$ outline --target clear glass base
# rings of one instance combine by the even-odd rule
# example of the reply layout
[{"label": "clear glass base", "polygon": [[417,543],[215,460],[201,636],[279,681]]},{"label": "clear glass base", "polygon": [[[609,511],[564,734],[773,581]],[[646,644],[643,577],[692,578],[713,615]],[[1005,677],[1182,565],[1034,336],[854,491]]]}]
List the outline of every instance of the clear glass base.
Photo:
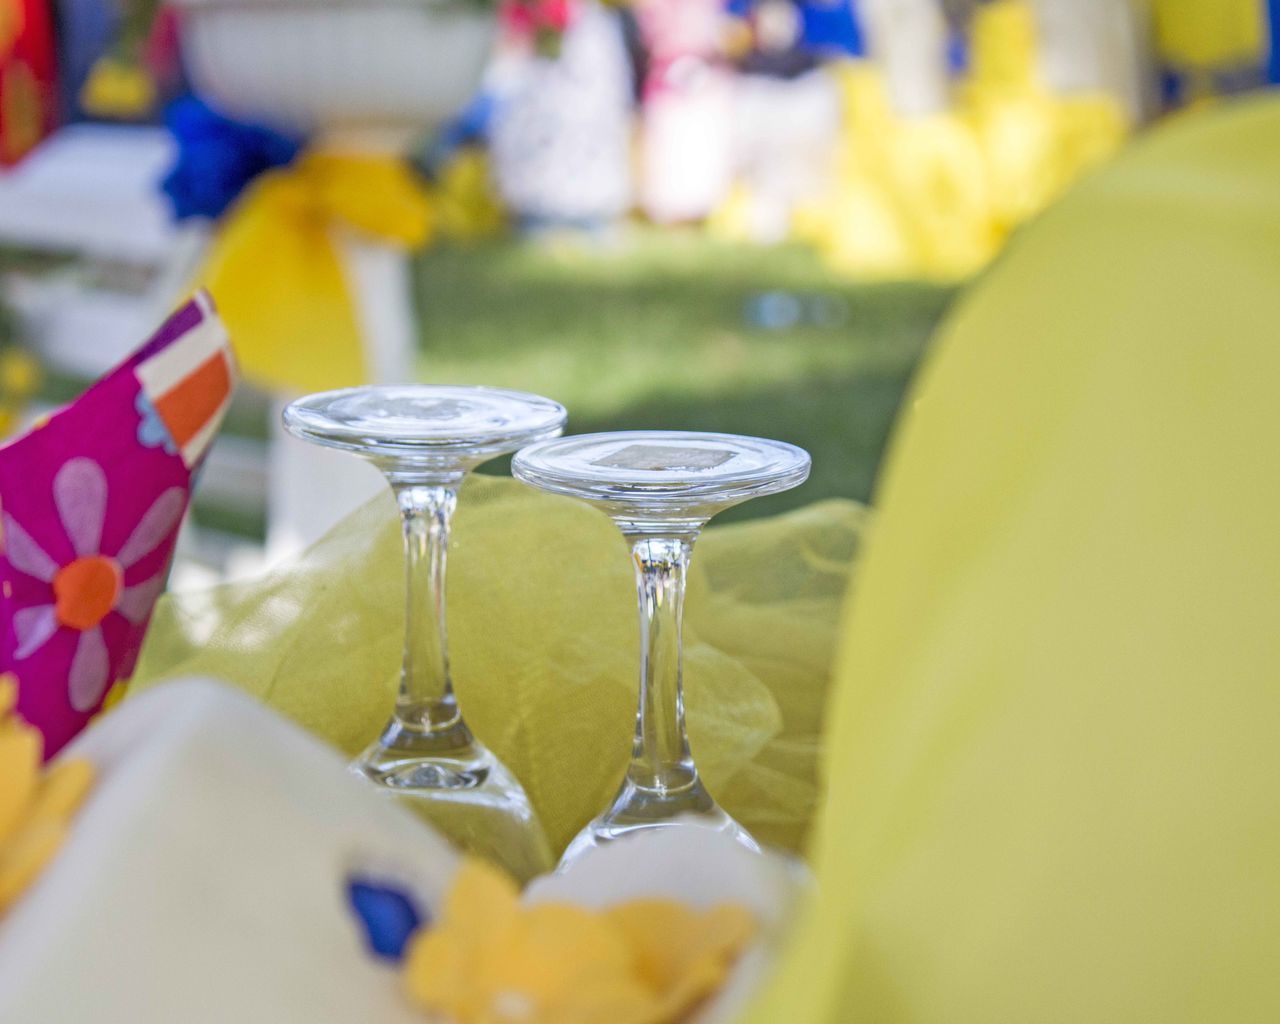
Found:
[{"label": "clear glass base", "polygon": [[632,833],[648,830],[675,828],[697,828],[728,835],[753,852],[760,853],[762,848],[743,827],[716,804],[696,777],[691,784],[680,790],[659,790],[642,787],[628,779],[610,808],[587,825],[570,843],[561,858],[557,870],[562,870],[587,851]]},{"label": "clear glass base", "polygon": [[312,395],[292,402],[284,412],[284,424],[293,434],[312,443],[356,454],[375,462],[388,478],[400,509],[405,549],[405,640],[396,712],[380,738],[357,759],[352,770],[425,820],[467,852],[497,863],[522,882],[551,867],[547,842],[527,795],[514,776],[472,736],[462,719],[453,692],[448,653],[445,590],[449,530],[460,484],[471,467],[527,444],[559,435],[567,418],[565,408],[547,398],[504,389],[418,385],[355,387]]},{"label": "clear glass base", "polygon": [[449,743],[449,735],[431,737],[446,749],[434,755],[393,743],[398,726],[394,721],[382,738],[352,762],[349,769],[379,788],[383,793],[438,830],[463,851],[496,864],[522,883],[551,869],[553,862],[550,849],[530,800],[518,781],[487,748],[466,734],[465,726],[459,726],[469,743]]},{"label": "clear glass base", "polygon": [[715,803],[700,782],[686,733],[683,696],[682,617],[688,567],[697,535],[711,516],[741,502],[795,487],[808,478],[811,457],[801,449],[780,441],[727,434],[661,431],[622,431],[542,441],[519,450],[512,462],[514,477],[547,491],[587,501],[607,513],[630,543],[640,617],[640,684],[631,762],[625,783],[611,807],[576,836],[560,861],[561,869],[592,849],[635,831],[670,828],[701,828],[730,836],[746,848],[759,854],[759,844]]}]

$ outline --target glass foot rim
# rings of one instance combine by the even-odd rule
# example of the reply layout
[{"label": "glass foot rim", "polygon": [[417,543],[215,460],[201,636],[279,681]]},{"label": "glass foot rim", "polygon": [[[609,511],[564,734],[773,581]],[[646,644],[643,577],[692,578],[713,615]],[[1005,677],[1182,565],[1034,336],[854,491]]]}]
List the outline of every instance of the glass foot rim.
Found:
[{"label": "glass foot rim", "polygon": [[[409,461],[427,459],[475,462],[515,451],[528,444],[558,437],[567,421],[567,409],[551,399],[528,392],[485,386],[411,384],[407,385],[368,385],[310,394],[289,404],[282,415],[286,430],[305,441],[367,457]],[[398,398],[431,401],[489,401],[497,410],[506,404],[514,414],[493,425],[447,421],[433,428],[425,421],[409,431],[402,422],[381,427],[369,420],[344,421],[335,411],[343,402],[367,399],[373,404]]]},{"label": "glass foot rim", "polygon": [[699,814],[687,813],[668,819],[628,824],[613,823],[603,816],[592,821],[577,834],[562,854],[556,870],[560,872],[588,851],[637,833],[673,829],[700,829],[719,834],[729,835],[751,852],[762,853],[764,848],[748,831],[733,818],[717,807],[715,812]]},{"label": "glass foot rim", "polygon": [[[812,461],[807,451],[787,442],[744,435],[688,431],[616,431],[546,439],[522,448],[512,461],[512,473],[518,480],[548,491],[585,500],[624,506],[630,503],[648,506],[669,505],[677,509],[699,500],[728,504],[787,490],[804,482],[809,476]],[[646,480],[646,470],[603,465],[593,455],[605,456],[620,447],[650,443],[718,446],[756,456],[756,464],[740,469],[688,470],[657,470]]]}]

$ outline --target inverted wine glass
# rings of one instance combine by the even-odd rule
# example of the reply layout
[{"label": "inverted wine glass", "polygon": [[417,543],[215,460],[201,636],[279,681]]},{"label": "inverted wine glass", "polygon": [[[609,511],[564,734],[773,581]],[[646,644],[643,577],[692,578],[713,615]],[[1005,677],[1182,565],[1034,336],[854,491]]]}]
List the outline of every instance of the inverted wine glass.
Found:
[{"label": "inverted wine glass", "polygon": [[718,512],[747,500],[796,487],[809,475],[810,457],[804,450],[784,442],[735,435],[689,432],[611,432],[544,441],[520,450],[513,461],[513,475],[530,485],[590,502],[608,513],[630,544],[639,600],[641,649],[639,697],[631,759],[615,801],[571,842],[561,861],[561,868],[591,848],[637,830],[692,825],[727,833],[751,849],[760,849],[748,832],[717,805],[699,778],[685,729],[682,669],[682,615],[687,571],[694,541],[704,524]]},{"label": "inverted wine glass", "polygon": [[461,483],[470,470],[485,461],[562,432],[567,413],[559,403],[531,394],[497,388],[419,385],[359,387],[310,395],[288,405],[283,416],[287,429],[306,441],[366,457],[385,473],[399,506],[406,556],[406,619],[402,667],[395,708],[382,734],[352,763],[352,769],[390,794],[400,797],[464,848],[496,861],[523,880],[548,867],[550,856],[541,827],[521,784],[469,730],[453,692],[447,641],[445,586],[449,530]]}]

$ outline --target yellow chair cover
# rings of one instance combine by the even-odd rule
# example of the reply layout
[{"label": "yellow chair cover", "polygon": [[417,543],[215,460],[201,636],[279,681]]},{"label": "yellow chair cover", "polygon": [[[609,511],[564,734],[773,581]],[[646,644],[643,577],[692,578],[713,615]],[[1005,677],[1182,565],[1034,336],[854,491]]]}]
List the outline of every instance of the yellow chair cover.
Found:
[{"label": "yellow chair cover", "polygon": [[[625,768],[634,722],[639,639],[632,573],[624,539],[602,514],[575,502],[538,493],[507,479],[478,476],[468,482],[459,505],[449,573],[449,633],[456,688],[471,727],[522,780],[557,850],[612,798]],[[850,502],[830,500],[780,518],[709,529],[698,543],[692,565],[686,627],[686,699],[693,748],[710,790],[762,840],[799,849],[817,801],[816,761],[837,617],[866,510]],[[403,632],[403,565],[398,521],[389,492],[349,518],[297,561],[261,581],[161,601],[130,694],[173,676],[203,674],[236,683],[352,755],[378,734],[393,705]]]},{"label": "yellow chair cover", "polygon": [[824,763],[828,784],[815,851],[821,893],[798,929],[781,972],[749,1023],[1272,1022],[1280,1019],[1280,476],[1280,187],[1280,101],[1265,99],[1186,118],[1151,136],[1041,217],[963,303],[946,328],[900,425],[880,488],[877,524],[847,617]]},{"label": "yellow chair cover", "polygon": [[957,89],[953,110],[908,118],[893,110],[881,70],[868,61],[850,61],[834,68],[843,98],[843,125],[832,190],[796,212],[796,235],[818,245],[833,268],[862,279],[907,278],[952,281],[970,276],[991,261],[1011,230],[1041,211],[1083,173],[1115,153],[1129,132],[1128,118],[1117,99],[1101,92],[1055,95],[1039,80],[1035,18],[1027,0],[996,0],[978,6],[973,15],[972,69]]},{"label": "yellow chair cover", "polygon": [[1103,92],[1051,93],[1039,77],[1036,20],[1031,5],[1023,0],[994,0],[977,8],[973,15],[972,70],[961,89],[961,103],[978,141],[986,169],[994,231],[1001,237],[1042,210],[1084,172],[1116,152],[1130,130],[1126,112],[1115,98]]},{"label": "yellow chair cover", "polygon": [[367,377],[361,326],[335,241],[335,232],[346,231],[409,249],[422,247],[431,236],[433,217],[428,193],[401,158],[310,152],[288,167],[260,175],[228,215],[197,282],[211,292],[235,342],[240,366],[246,378],[263,387],[294,392],[316,391],[364,383]]},{"label": "yellow chair cover", "polygon": [[1162,58],[1176,67],[1207,70],[1263,64],[1266,58],[1267,36],[1267,0],[1152,0],[1152,14],[1157,46]]},{"label": "yellow chair cover", "polygon": [[833,268],[862,279],[915,278],[949,281],[974,273],[994,254],[999,238],[992,223],[983,156],[972,131],[958,114],[951,112],[905,119],[892,110],[881,72],[873,64],[853,60],[834,69],[843,96],[844,122],[833,191],[797,212],[798,235],[820,245]]}]

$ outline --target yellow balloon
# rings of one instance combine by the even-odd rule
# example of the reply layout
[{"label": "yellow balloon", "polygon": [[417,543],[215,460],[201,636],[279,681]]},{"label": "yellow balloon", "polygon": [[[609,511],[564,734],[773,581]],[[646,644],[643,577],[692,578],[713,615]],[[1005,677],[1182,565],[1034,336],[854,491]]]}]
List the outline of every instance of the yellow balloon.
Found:
[{"label": "yellow balloon", "polygon": [[1137,145],[1032,224],[951,317],[907,407],[879,490],[879,515],[849,610],[827,735],[826,792],[815,853],[821,893],[799,927],[777,980],[749,1018],[752,1023],[1265,1022],[1280,1020],[1280,492],[1280,270],[1280,102],[1268,98],[1185,118]]}]

